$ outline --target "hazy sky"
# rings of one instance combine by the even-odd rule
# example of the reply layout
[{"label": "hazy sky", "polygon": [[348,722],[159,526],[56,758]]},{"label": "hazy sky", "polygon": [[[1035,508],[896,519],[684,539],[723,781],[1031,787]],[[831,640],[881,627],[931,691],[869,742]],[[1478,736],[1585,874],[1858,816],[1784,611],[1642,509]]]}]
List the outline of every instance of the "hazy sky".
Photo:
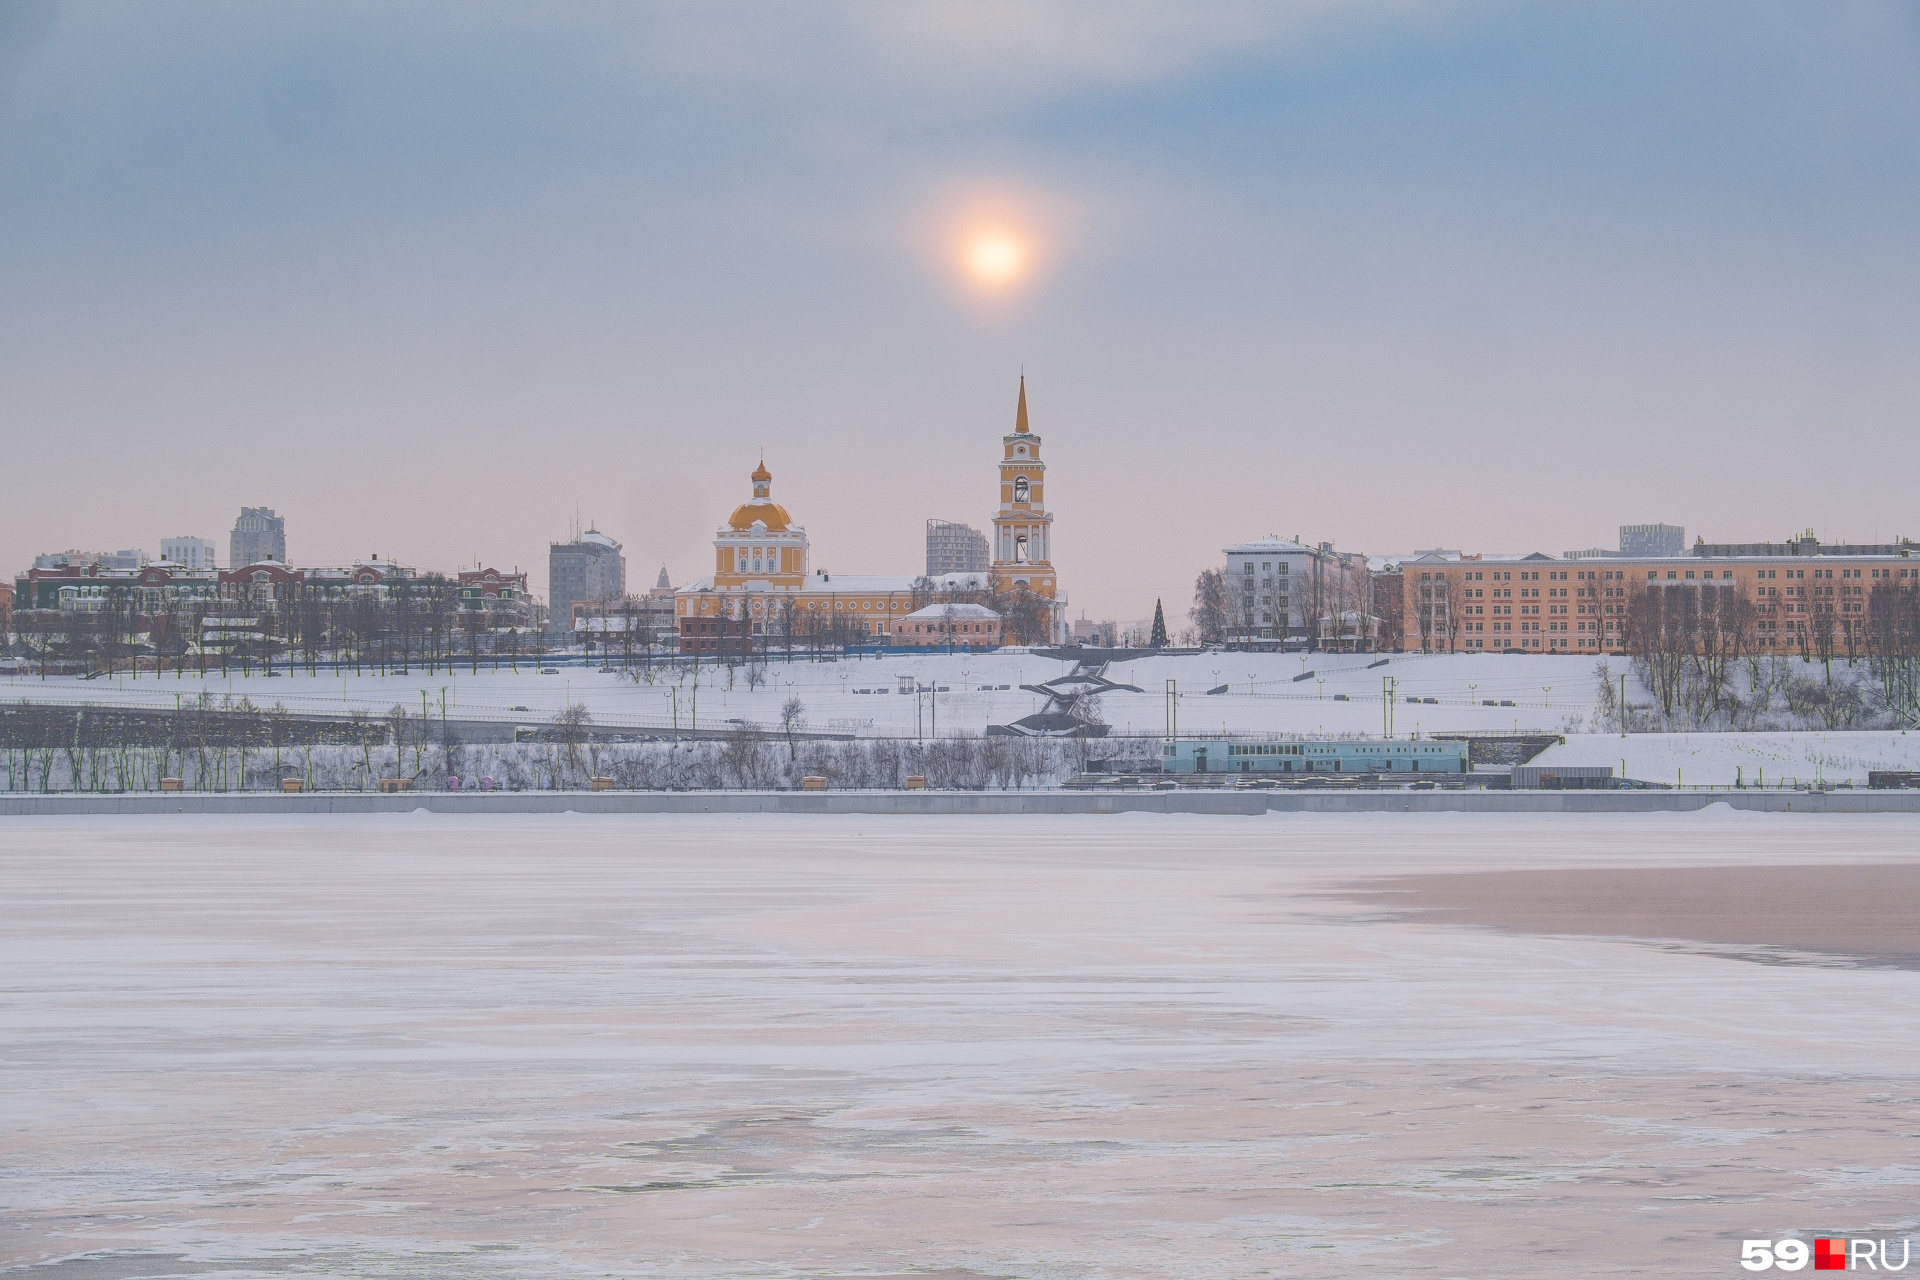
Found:
[{"label": "hazy sky", "polygon": [[[1920,536],[1914,505],[1920,383],[1920,6],[1886,3],[1012,4],[87,4],[0,0],[0,569],[65,546],[157,548],[163,534],[225,536],[243,502],[282,511],[296,562],[336,563],[373,552],[448,570],[475,560],[536,570],[577,511],[626,544],[633,580],[706,573],[713,528],[745,494],[759,449],[829,571],[917,573],[927,516],[986,525],[1021,366],[1048,462],[1057,561],[1076,617],[1184,613],[1193,577],[1226,543],[1273,532],[1381,553],[1430,546],[1551,552],[1613,542],[1618,523],[1665,519],[1716,539]],[[1018,238],[1033,266],[1014,286],[983,292],[958,270],[966,235],[989,224]]]}]

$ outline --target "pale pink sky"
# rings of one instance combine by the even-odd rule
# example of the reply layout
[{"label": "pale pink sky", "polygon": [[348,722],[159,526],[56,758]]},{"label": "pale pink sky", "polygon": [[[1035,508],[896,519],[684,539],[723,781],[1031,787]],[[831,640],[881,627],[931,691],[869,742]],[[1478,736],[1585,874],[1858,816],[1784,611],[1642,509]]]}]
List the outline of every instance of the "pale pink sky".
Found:
[{"label": "pale pink sky", "polygon": [[[294,560],[333,564],[375,551],[432,568],[482,561],[537,571],[578,510],[625,544],[634,581],[698,576],[761,448],[821,567],[843,572],[916,573],[928,516],[987,524],[998,448],[1023,364],[1048,463],[1058,562],[1076,616],[1184,614],[1193,577],[1228,543],[1272,532],[1382,553],[1431,546],[1550,552],[1613,542],[1619,523],[1665,520],[1717,539],[1917,536],[1915,167],[1920,81],[1913,11],[1897,6],[1446,5],[1250,6],[983,6],[777,10],[337,6],[303,12],[186,3],[151,9],[28,1],[0,13],[0,568],[67,546],[147,548],[176,532],[225,539],[243,503],[286,514]],[[1040,251],[1027,285],[989,304],[954,279],[958,235],[984,217],[1011,221]]]}]

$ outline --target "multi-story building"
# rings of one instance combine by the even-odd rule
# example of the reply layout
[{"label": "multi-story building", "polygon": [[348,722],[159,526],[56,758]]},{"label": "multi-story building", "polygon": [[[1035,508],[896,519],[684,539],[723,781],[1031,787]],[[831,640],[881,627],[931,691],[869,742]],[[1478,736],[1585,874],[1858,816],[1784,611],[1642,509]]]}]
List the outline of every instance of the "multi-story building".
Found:
[{"label": "multi-story building", "polygon": [[90,551],[71,549],[66,551],[42,554],[35,558],[32,567],[38,569],[78,568],[97,567],[104,570],[119,571],[135,571],[150,562],[144,550],[126,549],[115,551]]},{"label": "multi-story building", "polygon": [[908,615],[935,603],[991,603],[1013,633],[1029,644],[1058,640],[1064,603],[1049,556],[1051,517],[1044,508],[1038,436],[1030,431],[1022,382],[1014,432],[1003,438],[999,507],[994,518],[996,553],[986,573],[952,573],[924,579],[911,576],[843,575],[812,568],[807,533],[771,495],[772,476],[763,460],[750,476],[753,497],[734,511],[715,536],[715,572],[675,593],[680,649],[686,653],[738,652],[755,644],[833,643],[886,645],[900,643],[899,626]]},{"label": "multi-story building", "polygon": [[282,564],[288,563],[284,519],[268,507],[243,507],[230,536],[229,567],[237,568],[270,561]]},{"label": "multi-story building", "polygon": [[496,626],[525,625],[531,621],[535,603],[528,587],[528,575],[521,571],[508,572],[488,567],[458,571],[456,581],[462,613],[487,615],[487,621]]},{"label": "multi-story building", "polygon": [[1299,542],[1269,535],[1265,538],[1224,548],[1226,563],[1225,573],[1229,619],[1226,633],[1230,642],[1303,640],[1310,632],[1303,591],[1296,592],[1295,583],[1306,583],[1315,551]]},{"label": "multi-story building", "polygon": [[931,578],[953,573],[984,573],[989,569],[991,557],[988,540],[984,534],[966,524],[940,520],[927,520],[926,525],[926,575]]},{"label": "multi-story building", "polygon": [[138,612],[151,613],[217,602],[222,596],[216,571],[191,571],[155,563],[132,569],[103,568],[96,563],[72,563],[53,568],[31,568],[15,582],[13,593],[18,610],[94,613],[113,607],[128,607]]},{"label": "multi-story building", "polygon": [[595,529],[589,529],[570,542],[550,544],[548,596],[550,630],[564,633],[572,626],[573,606],[577,601],[616,600],[626,594],[626,564],[620,543]]},{"label": "multi-story building", "polygon": [[190,571],[212,570],[216,568],[216,548],[213,540],[189,536],[165,537],[161,541],[161,560]]},{"label": "multi-story building", "polygon": [[1659,523],[1627,525],[1619,526],[1619,554],[1624,557],[1651,558],[1669,557],[1685,554],[1684,527]]},{"label": "multi-story building", "polygon": [[1258,540],[1224,548],[1228,617],[1226,633],[1228,644],[1237,647],[1314,647],[1327,640],[1329,647],[1346,647],[1377,635],[1371,570],[1364,555],[1336,551],[1328,542],[1314,546],[1270,535]]},{"label": "multi-story building", "polygon": [[[1868,547],[1827,546],[1802,538],[1787,544],[1726,544],[1740,554],[1714,555],[1711,543],[1694,547],[1695,555],[1566,561],[1538,553],[1522,556],[1419,556],[1403,561],[1404,649],[1451,652],[1596,653],[1625,651],[1629,643],[1628,616],[1635,596],[1648,590],[1694,591],[1692,616],[1715,619],[1715,627],[1741,629],[1743,646],[1758,652],[1805,651],[1864,637],[1868,598],[1878,582],[1920,591],[1920,546],[1905,542]],[[1765,554],[1744,554],[1745,549],[1763,547]]]}]

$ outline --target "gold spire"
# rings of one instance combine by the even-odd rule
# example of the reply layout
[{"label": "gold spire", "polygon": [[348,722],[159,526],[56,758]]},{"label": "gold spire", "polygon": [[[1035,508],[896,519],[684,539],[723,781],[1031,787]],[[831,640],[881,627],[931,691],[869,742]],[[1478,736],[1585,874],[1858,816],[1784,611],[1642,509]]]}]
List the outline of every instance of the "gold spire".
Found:
[{"label": "gold spire", "polygon": [[1024,374],[1020,376],[1018,404],[1016,418],[1016,433],[1021,434],[1030,433],[1024,385]]}]

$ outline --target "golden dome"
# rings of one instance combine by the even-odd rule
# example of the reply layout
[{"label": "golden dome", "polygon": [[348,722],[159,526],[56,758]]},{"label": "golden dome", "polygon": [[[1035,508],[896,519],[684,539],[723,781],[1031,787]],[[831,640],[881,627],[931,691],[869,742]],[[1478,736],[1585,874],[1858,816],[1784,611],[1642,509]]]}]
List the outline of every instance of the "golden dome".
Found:
[{"label": "golden dome", "polygon": [[753,497],[749,502],[737,508],[729,520],[730,527],[736,530],[747,530],[757,521],[763,521],[769,531],[784,531],[789,528],[790,518],[786,510],[770,498],[771,473],[767,470],[763,457],[750,478],[753,483]]},{"label": "golden dome", "polygon": [[730,527],[736,530],[748,530],[755,521],[763,521],[768,530],[774,532],[784,532],[790,527],[790,517],[785,508],[769,499],[755,499],[737,508],[728,520]]}]

